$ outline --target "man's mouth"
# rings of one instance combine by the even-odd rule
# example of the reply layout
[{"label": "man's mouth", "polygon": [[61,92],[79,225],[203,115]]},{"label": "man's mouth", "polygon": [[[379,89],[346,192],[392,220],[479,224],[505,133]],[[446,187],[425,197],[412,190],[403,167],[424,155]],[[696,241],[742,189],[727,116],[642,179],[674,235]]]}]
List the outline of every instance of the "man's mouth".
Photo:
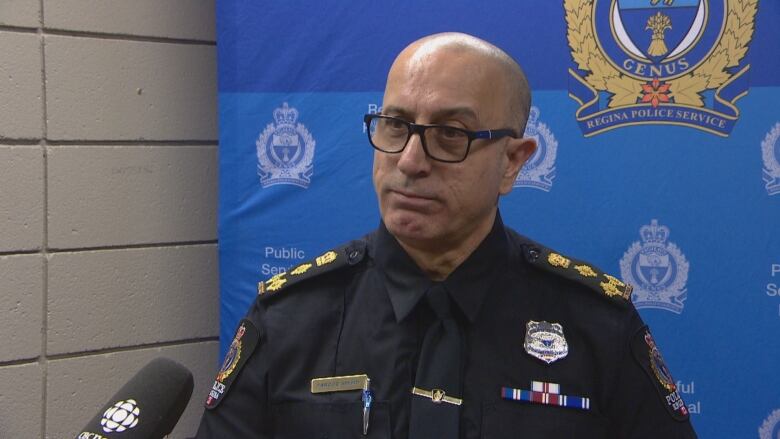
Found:
[{"label": "man's mouth", "polygon": [[424,200],[428,200],[432,201],[436,198],[427,194],[423,194],[412,191],[404,190],[392,189],[389,191],[399,195],[404,198]]},{"label": "man's mouth", "polygon": [[432,203],[436,202],[437,198],[429,194],[419,193],[414,191],[394,189],[388,191],[391,196],[391,200],[396,207],[407,208],[415,210],[427,208]]}]

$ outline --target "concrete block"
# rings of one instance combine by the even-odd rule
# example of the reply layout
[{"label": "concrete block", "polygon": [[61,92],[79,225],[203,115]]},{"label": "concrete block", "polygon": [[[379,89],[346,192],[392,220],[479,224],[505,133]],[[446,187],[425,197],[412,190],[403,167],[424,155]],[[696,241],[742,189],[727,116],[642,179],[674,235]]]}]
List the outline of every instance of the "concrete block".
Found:
[{"label": "concrete block", "polygon": [[168,0],[164,1],[154,0],[44,0],[45,8],[44,24],[46,28],[116,34],[188,39],[215,41],[215,5],[213,0]]},{"label": "concrete block", "polygon": [[41,45],[39,36],[34,34],[0,31],[0,138],[25,139],[34,139],[42,137],[42,86]]},{"label": "concrete block", "polygon": [[20,250],[29,250],[41,248],[43,240],[43,220],[44,216],[43,149],[38,146],[6,146],[0,145],[0,251],[5,252]]},{"label": "concrete block", "polygon": [[43,257],[39,255],[14,255],[12,256],[0,256],[0,317],[0,361],[11,361],[35,358],[42,354],[41,350],[42,338],[41,328],[43,323]]},{"label": "concrete block", "polygon": [[42,422],[43,394],[43,376],[40,365],[36,363],[0,367],[0,407],[0,438],[5,439],[28,438],[40,437]]},{"label": "concrete block", "polygon": [[218,307],[217,252],[216,244],[187,246],[131,249],[52,254],[48,264],[48,304],[47,352],[51,355],[197,338],[218,336]]},{"label": "concrete block", "polygon": [[63,36],[45,36],[47,76],[46,86],[48,126],[48,138],[55,140],[212,140],[217,139],[216,122],[217,109],[216,90],[216,50],[215,46],[114,40]]},{"label": "concrete block", "polygon": [[33,0],[3,0],[0,4],[0,25],[36,28],[40,26],[40,2]]},{"label": "concrete block", "polygon": [[217,224],[217,148],[213,146],[184,147],[180,146],[149,147],[137,146],[94,147],[69,146],[65,147],[48,147],[48,247],[53,248],[70,248],[185,241],[216,240]]},{"label": "concrete block", "polygon": [[191,400],[170,438],[182,439],[194,436],[203,412],[203,403],[217,371],[218,342],[209,342],[189,344],[87,356],[50,361],[48,365],[46,437],[54,439],[75,437],[81,429],[122,386],[152,359],[163,356],[183,364],[193,373],[195,384]]}]

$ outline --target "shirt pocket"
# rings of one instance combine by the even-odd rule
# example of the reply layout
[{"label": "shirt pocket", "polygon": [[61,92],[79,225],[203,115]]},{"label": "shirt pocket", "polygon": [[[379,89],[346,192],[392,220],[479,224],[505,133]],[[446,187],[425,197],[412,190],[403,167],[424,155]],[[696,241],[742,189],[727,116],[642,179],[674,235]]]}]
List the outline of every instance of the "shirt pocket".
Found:
[{"label": "shirt pocket", "polygon": [[361,401],[346,403],[342,402],[326,403],[302,402],[285,402],[272,405],[274,424],[274,439],[387,439],[391,438],[389,404],[381,401],[374,401],[370,410],[368,436],[363,436],[363,406]]},{"label": "shirt pocket", "polygon": [[553,438],[567,439],[571,438],[582,439],[609,439],[606,420],[590,411],[547,405],[506,401],[498,401],[483,404],[481,439],[507,439],[511,438],[534,439],[548,439]]}]

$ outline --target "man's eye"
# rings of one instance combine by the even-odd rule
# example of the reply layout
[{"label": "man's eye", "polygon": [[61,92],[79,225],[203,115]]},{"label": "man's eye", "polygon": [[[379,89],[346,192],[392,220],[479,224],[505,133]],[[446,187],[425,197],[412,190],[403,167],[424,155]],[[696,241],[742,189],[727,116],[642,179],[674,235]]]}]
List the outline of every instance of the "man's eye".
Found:
[{"label": "man's eye", "polygon": [[376,120],[377,126],[382,130],[389,132],[398,132],[407,130],[406,125],[403,121],[395,119],[385,118],[381,118]]},{"label": "man's eye", "polygon": [[463,132],[451,127],[443,126],[438,129],[440,137],[447,139],[459,139],[465,136]]},{"label": "man's eye", "polygon": [[389,119],[388,118],[387,123],[388,128],[397,129],[405,129],[405,124],[402,122],[398,120],[393,119]]}]

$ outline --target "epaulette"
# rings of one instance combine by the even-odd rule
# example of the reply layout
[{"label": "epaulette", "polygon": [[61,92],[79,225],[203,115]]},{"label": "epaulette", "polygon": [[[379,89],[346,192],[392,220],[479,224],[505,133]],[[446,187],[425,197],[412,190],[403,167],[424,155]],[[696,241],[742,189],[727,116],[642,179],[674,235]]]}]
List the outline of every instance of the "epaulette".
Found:
[{"label": "epaulette", "polygon": [[634,286],[625,283],[615,277],[605,273],[590,264],[561,254],[540,245],[529,245],[524,248],[525,257],[532,265],[560,276],[585,285],[597,292],[610,298],[619,298],[623,301],[629,301]]},{"label": "epaulette", "polygon": [[366,253],[366,243],[362,241],[354,241],[348,244],[325,252],[312,260],[300,264],[288,271],[277,274],[267,280],[258,283],[258,295],[264,298],[278,295],[278,293],[302,281],[349,266],[354,265],[362,261]]}]

